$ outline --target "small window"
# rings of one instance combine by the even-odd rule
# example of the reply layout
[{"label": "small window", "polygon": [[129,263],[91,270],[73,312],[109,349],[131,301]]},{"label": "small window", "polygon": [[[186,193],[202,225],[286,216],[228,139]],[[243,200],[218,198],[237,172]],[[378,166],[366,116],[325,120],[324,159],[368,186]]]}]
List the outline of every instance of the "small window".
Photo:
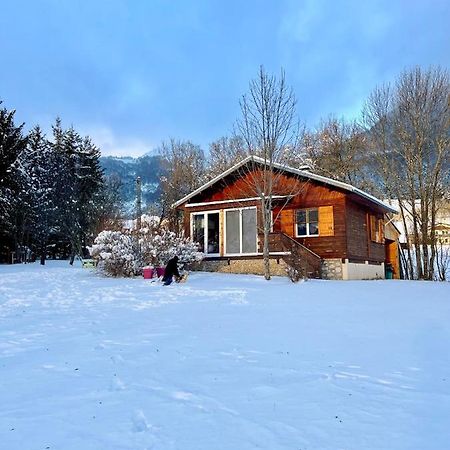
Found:
[{"label": "small window", "polygon": [[370,238],[372,242],[381,243],[385,242],[384,241],[384,223],[383,219],[377,219],[375,215],[371,215],[369,216],[370,226]]},{"label": "small window", "polygon": [[304,209],[302,210],[297,210],[296,215],[296,237],[309,236],[319,236],[319,226],[318,209]]}]

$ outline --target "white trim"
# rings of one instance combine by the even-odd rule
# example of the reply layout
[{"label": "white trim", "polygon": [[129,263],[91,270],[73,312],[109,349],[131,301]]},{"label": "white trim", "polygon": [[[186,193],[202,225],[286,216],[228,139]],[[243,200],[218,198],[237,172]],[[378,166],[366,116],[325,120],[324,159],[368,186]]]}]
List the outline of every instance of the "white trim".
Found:
[{"label": "white trim", "polygon": [[[242,198],[231,200],[223,200],[219,201],[203,202],[186,204],[185,207],[189,208],[192,207],[203,206],[219,204],[234,203],[246,202],[251,201],[260,201],[262,197],[252,197],[250,198]],[[287,198],[290,196],[286,195],[273,195],[272,198],[274,199],[278,199]]]},{"label": "white trim", "polygon": [[[257,214],[257,206],[251,206],[249,207],[241,207],[224,209],[224,235],[223,239],[224,245],[224,256],[257,256],[258,242],[257,223],[258,219]],[[255,244],[256,252],[248,253],[243,253],[242,250],[242,211],[247,209],[254,209],[256,214]],[[239,211],[239,245],[240,253],[227,253],[227,242],[226,238],[227,234],[227,224],[226,215],[228,211]]]},{"label": "white trim", "polygon": [[[334,186],[359,195],[363,197],[393,213],[398,213],[398,211],[375,197],[349,184],[331,179],[323,176],[317,175],[305,170],[297,169],[281,164],[273,162],[272,165],[275,169],[282,170],[310,179]],[[188,200],[214,184],[221,179],[225,177],[250,161],[253,161],[262,164],[269,164],[266,160],[257,156],[249,155],[237,164],[222,173],[173,204],[172,207],[177,207],[184,203]]]},{"label": "white trim", "polygon": [[207,253],[208,239],[208,214],[219,214],[219,226],[220,224],[220,210],[212,210],[210,211],[201,211],[190,213],[190,238],[193,243],[193,216],[198,215],[203,215],[204,219],[204,241],[203,245],[204,249],[204,255],[215,257],[220,256],[220,225],[219,228],[219,253]]},{"label": "white trim", "polygon": [[[247,253],[231,254],[227,254],[221,257],[221,258],[234,257],[238,257],[257,256],[261,256],[265,255],[261,252],[256,252],[258,253]],[[289,255],[292,253],[288,251],[284,251],[286,252],[269,252],[269,256],[284,256]],[[209,258],[207,257],[212,255],[206,255],[205,258]],[[213,256],[216,257],[218,256]]]}]

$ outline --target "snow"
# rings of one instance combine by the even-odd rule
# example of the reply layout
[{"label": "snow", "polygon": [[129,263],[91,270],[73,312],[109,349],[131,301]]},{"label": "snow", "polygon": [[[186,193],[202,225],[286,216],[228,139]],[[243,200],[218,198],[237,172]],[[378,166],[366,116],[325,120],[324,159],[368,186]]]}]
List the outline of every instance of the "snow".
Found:
[{"label": "snow", "polygon": [[102,278],[89,269],[71,268],[64,262],[49,262],[45,268],[32,264],[0,267],[0,447],[7,449],[131,449],[181,449],[185,450],[240,449],[448,449],[450,440],[450,294],[450,283],[383,281],[332,282],[316,281],[294,284],[282,277],[268,282],[257,276],[192,273],[186,284],[164,287],[140,278],[127,279]]}]

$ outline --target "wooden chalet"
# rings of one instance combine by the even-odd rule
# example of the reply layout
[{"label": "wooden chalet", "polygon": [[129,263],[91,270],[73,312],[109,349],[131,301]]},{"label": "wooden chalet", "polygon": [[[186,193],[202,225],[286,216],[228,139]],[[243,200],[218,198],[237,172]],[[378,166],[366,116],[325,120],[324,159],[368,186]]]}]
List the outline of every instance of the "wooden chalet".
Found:
[{"label": "wooden chalet", "polygon": [[[399,278],[398,245],[398,235],[393,227],[389,228],[387,236],[385,230],[390,221],[389,215],[396,212],[393,208],[367,193],[348,184],[315,174],[305,167],[297,169],[274,163],[272,170],[274,174],[272,194],[273,200],[272,222],[270,241],[271,270],[273,274],[285,274],[286,265],[300,266],[307,276],[331,279],[373,279],[385,277],[385,265],[389,264],[393,269],[395,277]],[[185,233],[198,243],[200,251],[206,253],[201,269],[206,270],[240,273],[263,273],[262,250],[261,186],[268,170],[263,159],[254,156],[250,156],[175,203],[174,207],[183,212]]]}]

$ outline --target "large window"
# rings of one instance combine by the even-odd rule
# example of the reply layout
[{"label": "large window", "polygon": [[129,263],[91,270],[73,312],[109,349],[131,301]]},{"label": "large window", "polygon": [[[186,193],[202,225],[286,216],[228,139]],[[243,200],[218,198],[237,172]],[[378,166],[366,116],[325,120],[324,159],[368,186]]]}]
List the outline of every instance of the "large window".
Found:
[{"label": "large window", "polygon": [[296,211],[296,237],[313,236],[319,236],[319,219],[318,208],[315,209],[302,209]]},{"label": "large window", "polygon": [[194,242],[198,243],[199,251],[205,253],[218,255],[220,252],[219,227],[219,212],[213,211],[215,212],[196,213],[192,214],[191,222],[192,230],[192,238]]},{"label": "large window", "polygon": [[232,254],[250,254],[257,253],[257,233],[256,212],[256,208],[252,207],[253,208],[243,208],[228,210],[225,211],[225,253],[229,255]]}]

